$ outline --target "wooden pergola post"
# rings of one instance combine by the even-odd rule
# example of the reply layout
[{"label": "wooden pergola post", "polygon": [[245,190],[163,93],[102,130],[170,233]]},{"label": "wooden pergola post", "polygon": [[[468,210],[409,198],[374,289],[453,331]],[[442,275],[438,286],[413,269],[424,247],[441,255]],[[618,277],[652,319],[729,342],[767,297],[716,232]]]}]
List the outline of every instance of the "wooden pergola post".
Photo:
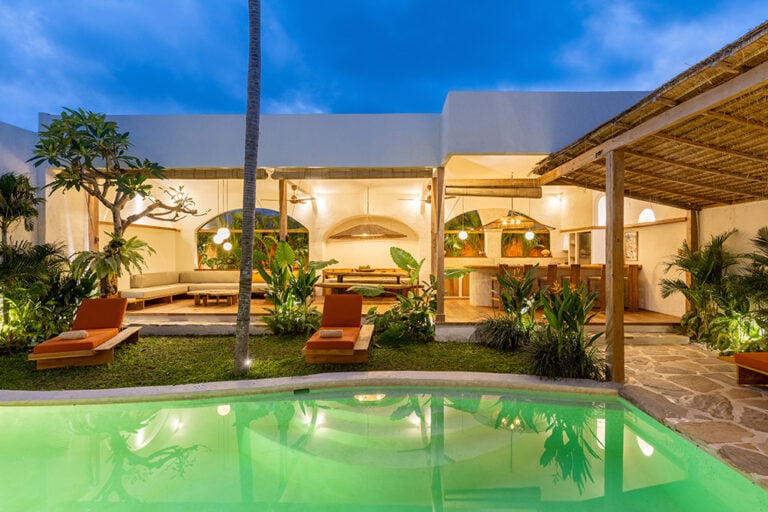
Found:
[{"label": "wooden pergola post", "polygon": [[436,276],[437,308],[435,321],[439,324],[445,322],[445,282],[444,278],[445,272],[444,250],[445,228],[444,211],[445,189],[445,167],[438,167],[436,170],[436,175],[433,181],[433,211],[436,219],[435,242],[436,264],[434,270],[434,275]]},{"label": "wooden pergola post", "polygon": [[287,202],[286,179],[278,179],[279,199],[279,240],[283,241],[287,240]]},{"label": "wooden pergola post", "polygon": [[605,284],[606,296],[606,361],[610,369],[613,382],[623,383],[625,379],[624,364],[624,231],[624,153],[622,149],[608,151],[606,158],[606,208],[607,212],[606,235],[606,280]]}]

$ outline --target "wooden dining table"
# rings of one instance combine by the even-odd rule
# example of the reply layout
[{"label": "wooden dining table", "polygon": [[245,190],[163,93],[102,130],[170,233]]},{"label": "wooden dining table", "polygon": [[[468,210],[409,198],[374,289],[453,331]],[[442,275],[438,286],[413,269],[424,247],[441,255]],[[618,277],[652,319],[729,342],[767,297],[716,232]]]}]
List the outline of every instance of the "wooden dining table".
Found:
[{"label": "wooden dining table", "polygon": [[337,283],[343,283],[345,277],[352,277],[357,278],[353,282],[378,281],[389,280],[386,278],[390,278],[397,284],[401,284],[401,279],[408,279],[410,275],[406,272],[380,271],[375,269],[370,271],[364,270],[343,270],[337,271],[329,269],[323,272],[326,280],[335,278]]}]

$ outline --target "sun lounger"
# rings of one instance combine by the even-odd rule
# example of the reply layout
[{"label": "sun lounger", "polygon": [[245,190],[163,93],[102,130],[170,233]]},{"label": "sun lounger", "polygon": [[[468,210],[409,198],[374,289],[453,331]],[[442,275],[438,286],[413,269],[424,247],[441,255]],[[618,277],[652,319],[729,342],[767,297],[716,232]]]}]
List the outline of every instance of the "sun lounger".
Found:
[{"label": "sun lounger", "polygon": [[124,341],[137,341],[140,327],[121,328],[127,305],[127,298],[112,298],[108,299],[84,299],[79,308],[71,330],[60,334],[34,347],[27,359],[35,361],[37,370],[73,366],[107,364],[113,361],[114,347]]},{"label": "sun lounger", "polygon": [[724,359],[737,365],[737,383],[740,385],[768,385],[768,352],[744,352],[734,354],[734,356]]},{"label": "sun lounger", "polygon": [[308,363],[335,363],[366,362],[368,357],[368,349],[373,331],[373,325],[361,325],[362,307],[362,296],[355,294],[329,295],[325,297],[324,306],[320,329],[307,341],[301,352]]}]

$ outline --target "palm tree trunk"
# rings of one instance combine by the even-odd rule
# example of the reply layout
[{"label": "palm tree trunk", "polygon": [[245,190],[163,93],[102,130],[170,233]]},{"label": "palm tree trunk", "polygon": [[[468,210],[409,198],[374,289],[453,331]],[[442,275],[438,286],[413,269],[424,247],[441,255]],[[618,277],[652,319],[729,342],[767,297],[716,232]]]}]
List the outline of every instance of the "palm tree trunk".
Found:
[{"label": "palm tree trunk", "polygon": [[241,245],[242,249],[237,316],[235,333],[234,374],[241,375],[247,372],[250,366],[249,353],[250,303],[253,265],[254,221],[259,130],[261,75],[260,0],[249,0],[249,52],[247,86],[246,130],[245,135],[242,234]]}]

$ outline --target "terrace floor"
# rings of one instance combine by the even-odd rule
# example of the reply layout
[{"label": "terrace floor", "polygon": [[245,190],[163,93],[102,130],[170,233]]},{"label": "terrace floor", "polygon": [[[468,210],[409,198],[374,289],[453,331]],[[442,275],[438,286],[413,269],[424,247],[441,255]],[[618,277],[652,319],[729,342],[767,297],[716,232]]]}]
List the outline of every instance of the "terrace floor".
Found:
[{"label": "terrace floor", "polygon": [[634,344],[630,342],[625,348],[626,383],[620,390],[621,395],[658,420],[711,453],[716,455],[741,471],[768,490],[768,386],[737,386],[735,366],[718,359],[715,354],[696,344],[656,345]]}]

